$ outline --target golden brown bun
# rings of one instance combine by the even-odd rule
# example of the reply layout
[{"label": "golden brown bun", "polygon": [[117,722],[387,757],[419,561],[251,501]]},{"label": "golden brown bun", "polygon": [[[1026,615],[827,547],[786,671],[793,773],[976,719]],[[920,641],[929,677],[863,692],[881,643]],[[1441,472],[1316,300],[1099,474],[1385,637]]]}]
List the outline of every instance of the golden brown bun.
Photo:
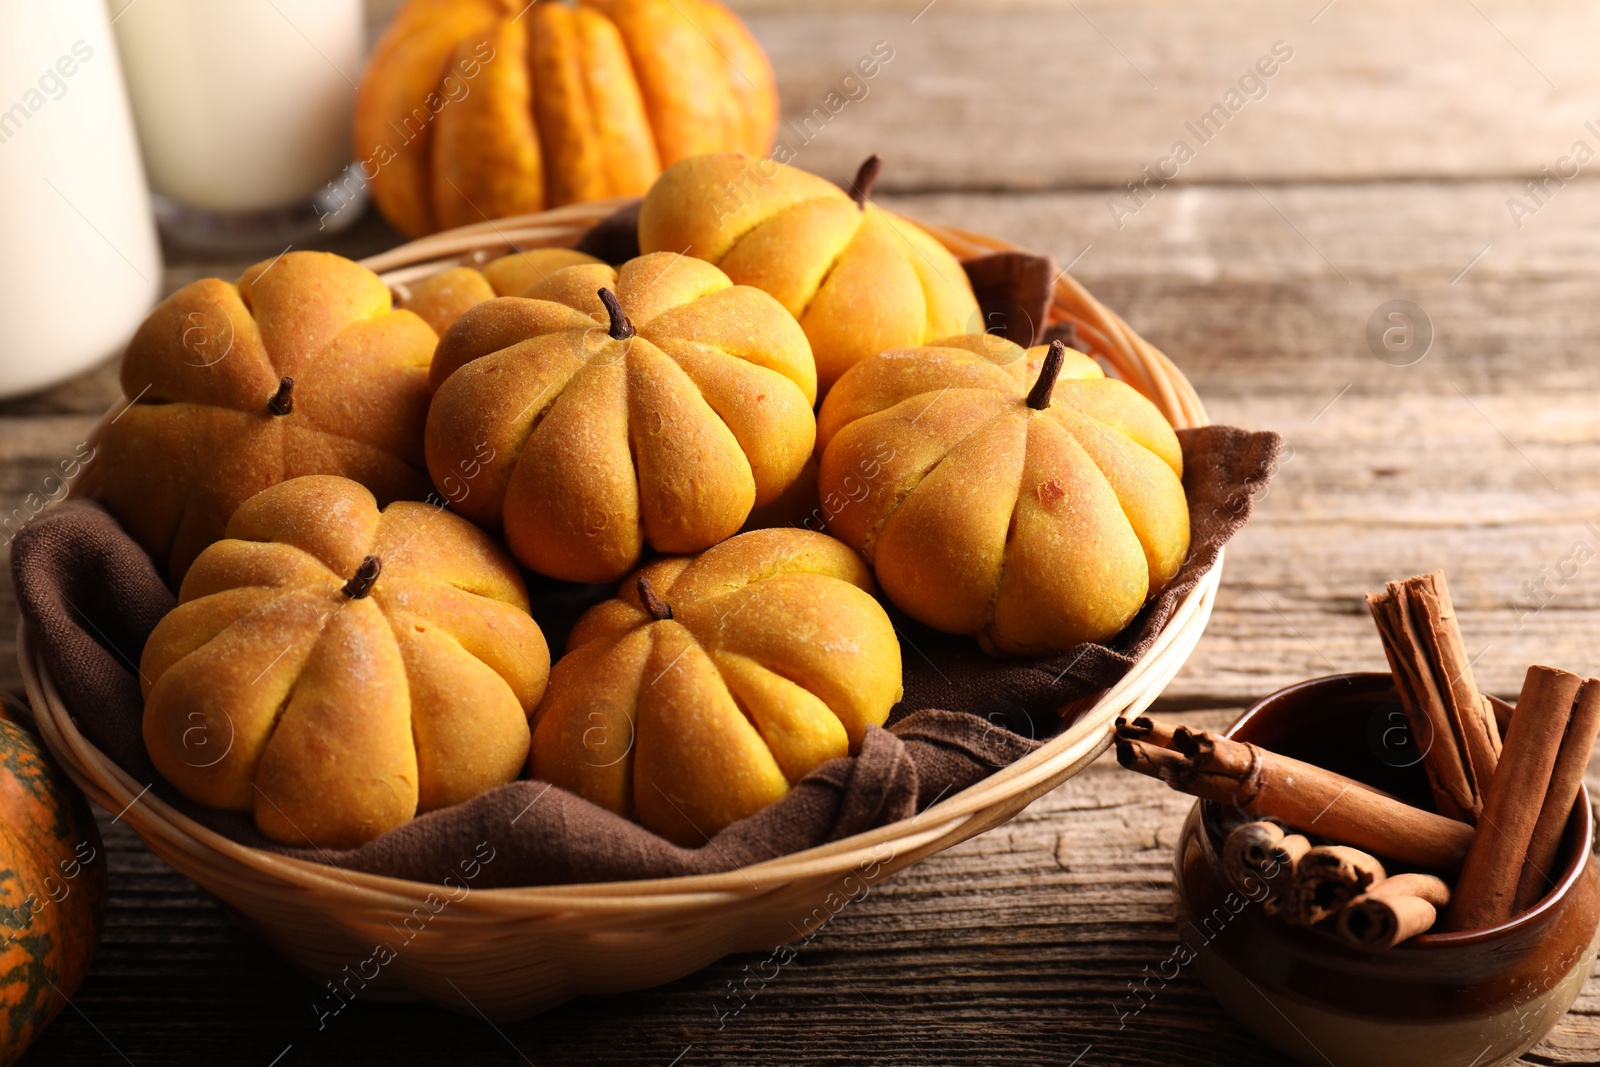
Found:
[{"label": "golden brown bun", "polygon": [[551,273],[567,266],[598,263],[595,257],[568,248],[541,248],[506,255],[487,263],[480,271],[469,266],[457,266],[423,278],[404,287],[396,286],[396,293],[403,293],[397,305],[419,315],[440,336],[469,308],[498,296],[521,296]]},{"label": "golden brown bun", "polygon": [[762,154],[771,146],[779,118],[776,86],[769,60],[738,18],[714,0],[583,0],[579,3],[528,3],[524,0],[409,0],[374,48],[357,97],[354,128],[356,154],[380,211],[411,238],[442,229],[587,200],[642,194],[664,166],[699,153],[732,149]]},{"label": "golden brown bun", "polygon": [[[430,491],[421,445],[429,397],[428,370],[437,337],[412,312],[391,310],[389,290],[376,275],[354,262],[327,253],[295,251],[248,268],[236,285],[210,278],[185,286],[154,308],[129,344],[121,369],[122,390],[133,403],[106,427],[98,455],[106,505],[176,586],[197,554],[221,536],[234,510],[252,495],[284,480],[306,474],[338,474],[360,481],[385,504],[398,498],[423,499]],[[270,408],[285,376],[294,378],[289,414],[278,415]]]},{"label": "golden brown bun", "polygon": [[[431,374],[436,391],[427,422],[427,460],[437,484],[456,510],[486,527],[501,528],[517,560],[541,574],[582,583],[616,580],[637,564],[645,543],[661,552],[696,552],[736,533],[754,505],[775,499],[797,476],[814,445],[815,371],[803,332],[787,313],[759,289],[734,286],[714,267],[689,257],[658,253],[614,268],[597,263],[560,269],[529,289],[527,298],[498,298],[463,313],[441,341]],[[617,341],[598,291],[613,290],[637,335]]]},{"label": "golden brown bun", "polygon": [[641,250],[685,252],[719,266],[736,284],[752,285],[771,294],[800,321],[813,348],[822,395],[851,366],[888,348],[923,345],[936,338],[984,330],[977,303],[962,266],[945,248],[916,225],[869,202],[860,205],[837,186],[804,171],[737,153],[726,152],[691,158],[669,167],[646,195],[640,214]]},{"label": "golden brown bun", "polygon": [[1175,575],[1188,553],[1190,529],[1177,435],[1154,405],[1120,380],[1106,378],[1094,360],[1068,349],[1048,407],[1035,411],[1025,401],[1048,351],[1044,346],[1026,350],[993,335],[950,338],[932,347],[886,351],[849,371],[829,394],[819,413],[820,497],[830,531],[867,557],[885,594],[906,613],[941,631],[974,634],[989,649],[1017,655],[1035,655],[1111,638]]},{"label": "golden brown bun", "polygon": [[[398,502],[380,512],[372,495],[353,481],[312,475],[281,483],[252,498],[236,512],[224,539],[206,550],[187,573],[176,608],[153,631],[141,658],[144,742],[159,772],[186,797],[212,807],[252,813],[262,833],[285,844],[337,849],[358,846],[428,811],[456,804],[517,777],[530,747],[528,717],[546,690],[550,657],[515,566],[489,537],[456,515],[424,503]],[[368,556],[377,557],[382,569],[368,593],[353,597],[346,590]]]},{"label": "golden brown bun", "polygon": [[[538,711],[530,764],[533,775],[628,817],[681,845],[699,846],[727,825],[772,803],[821,762],[857,751],[869,724],[881,725],[902,693],[898,642],[887,615],[872,596],[870,572],[853,551],[832,538],[808,531],[772,529],[741,534],[693,558],[658,559],[624,581],[618,599],[599,604],[580,618]],[[645,577],[672,617],[655,620],[640,597],[638,577]]]}]

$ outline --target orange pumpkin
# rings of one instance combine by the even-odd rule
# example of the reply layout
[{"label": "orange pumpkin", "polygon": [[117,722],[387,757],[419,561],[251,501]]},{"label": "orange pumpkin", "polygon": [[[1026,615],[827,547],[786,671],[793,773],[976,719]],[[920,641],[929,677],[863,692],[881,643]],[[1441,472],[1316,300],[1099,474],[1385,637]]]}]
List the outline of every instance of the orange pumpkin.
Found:
[{"label": "orange pumpkin", "polygon": [[0,1067],[16,1063],[39,1033],[59,1014],[85,977],[100,935],[105,906],[106,878],[104,848],[94,819],[82,795],[54,762],[37,736],[24,726],[23,713],[6,703],[0,707]]},{"label": "orange pumpkin", "polygon": [[664,166],[707,151],[742,150],[759,156],[771,147],[779,116],[775,80],[766,56],[739,20],[715,0],[583,0],[574,4],[520,0],[409,0],[376,46],[360,86],[355,117],[355,146],[374,199],[390,222],[410,236],[578,201],[642,194]]}]

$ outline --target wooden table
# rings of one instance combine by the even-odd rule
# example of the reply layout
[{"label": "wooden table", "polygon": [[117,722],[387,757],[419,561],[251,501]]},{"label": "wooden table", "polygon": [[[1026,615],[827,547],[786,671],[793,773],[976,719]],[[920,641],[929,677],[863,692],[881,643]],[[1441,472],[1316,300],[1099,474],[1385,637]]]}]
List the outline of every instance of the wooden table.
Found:
[{"label": "wooden table", "polygon": [[[871,150],[884,153],[883,201],[912,214],[993,233],[1051,253],[1187,370],[1217,420],[1282,431],[1292,451],[1254,521],[1232,547],[1210,632],[1156,710],[1218,727],[1257,697],[1303,677],[1383,665],[1360,595],[1384,580],[1445,565],[1484,687],[1509,698],[1533,660],[1595,674],[1600,603],[1600,471],[1600,188],[1584,177],[1527,193],[1522,182],[1560,168],[1577,140],[1600,150],[1600,72],[1590,54],[1600,14],[1577,3],[1427,0],[1400,8],[1347,0],[1177,2],[816,0],[741,5],[779,68],[786,115],[810,114],[863,54],[887,40],[895,58],[801,149],[799,164],[841,179]],[[513,1027],[422,1008],[357,1002],[319,1031],[311,1004],[318,993],[242,932],[218,905],[152,857],[124,827],[104,821],[114,879],[104,941],[89,980],[29,1064],[639,1063],[644,1064],[1276,1064],[1284,1061],[1245,1035],[1186,972],[1122,1025],[1114,1006],[1173,946],[1169,862],[1186,800],[1103,760],[1007,825],[908,870],[841,914],[743,1013],[719,1030],[713,1008],[754,958],[731,958],[661,990],[569,1007]],[[110,366],[40,396],[0,405],[0,501],[8,513],[79,443],[118,391]],[[1412,366],[1377,359],[1366,338],[1373,312],[1396,298],[1416,302],[1431,323],[1432,345]],[[1600,1063],[1600,982],[1591,980],[1573,1012],[1524,1063]],[[1292,53],[1203,144],[1190,130],[1280,40]],[[167,288],[244,265],[168,250]],[[1124,182],[1143,182],[1182,139],[1195,151],[1172,182],[1128,199]],[[333,246],[354,256],[388,247],[396,236],[370,217]],[[0,684],[20,688],[10,648],[0,650]]]}]

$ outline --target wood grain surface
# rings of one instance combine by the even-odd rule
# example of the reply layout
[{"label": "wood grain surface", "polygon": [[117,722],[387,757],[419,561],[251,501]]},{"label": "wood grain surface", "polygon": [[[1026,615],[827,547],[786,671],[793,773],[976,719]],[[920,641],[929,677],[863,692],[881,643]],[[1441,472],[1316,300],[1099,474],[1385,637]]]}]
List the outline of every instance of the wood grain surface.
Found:
[{"label": "wood grain surface", "polygon": [[[1589,56],[1600,14],[1580,4],[1427,0],[1417,3],[982,2],[969,0],[737,4],[773,55],[789,117],[805,115],[876,40],[892,41],[896,58],[806,146],[799,163],[841,177],[871,150],[887,155],[884,203],[909,213],[1009,238],[1053,255],[1189,373],[1217,420],[1282,431],[1291,451],[1254,521],[1232,546],[1209,632],[1156,710],[1218,728],[1260,695],[1308,676],[1383,665],[1360,595],[1386,579],[1445,566],[1483,687],[1512,698],[1530,661],[1600,672],[1600,368],[1600,185],[1582,179],[1548,187],[1537,210],[1515,219],[1506,204],[1582,138],[1600,150],[1600,71]],[[1263,1065],[1287,1062],[1243,1033],[1186,973],[1131,1019],[1112,1007],[1172,947],[1171,852],[1188,801],[1103,760],[1006,825],[908,870],[844,911],[736,1015],[718,1020],[758,957],[734,957],[663,989],[574,1006],[498,1030],[473,1014],[357,1001],[318,1027],[315,987],[292,973],[215,904],[103,815],[114,875],[106,935],[89,981],[25,1063],[144,1064],[901,1064]],[[0,516],[26,510],[118,393],[114,366],[0,408]],[[1173,181],[1127,212],[1110,203],[1279,39],[1295,54]],[[1600,981],[1591,979],[1574,1010],[1523,1063],[1600,1063]],[[1369,320],[1394,299],[1420,306],[1433,338],[1424,355],[1380,358],[1368,343]],[[168,249],[168,288],[244,266]],[[0,592],[0,685],[17,690],[10,587]],[[358,257],[398,241],[371,217],[333,246]],[[372,4],[374,29],[395,5]]]},{"label": "wood grain surface", "polygon": [[[1184,139],[1197,154],[1181,171],[1187,182],[1364,181],[1393,177],[1449,180],[1539,173],[1542,163],[1554,167],[1579,137],[1600,148],[1585,122],[1600,124],[1600,69],[1591,58],[1600,9],[1576,2],[1515,3],[1510,0],[1240,0],[1187,4],[1164,0],[873,0],[828,0],[800,5],[784,0],[738,1],[780,72],[787,135],[809,168],[843,178],[871,151],[885,154],[880,189],[975,188],[1027,189],[1123,185]],[[894,48],[893,60],[808,144],[798,126],[878,40]],[[1220,102],[1276,43],[1288,55],[1259,89],[1247,83],[1243,104],[1203,140],[1185,128]]]}]

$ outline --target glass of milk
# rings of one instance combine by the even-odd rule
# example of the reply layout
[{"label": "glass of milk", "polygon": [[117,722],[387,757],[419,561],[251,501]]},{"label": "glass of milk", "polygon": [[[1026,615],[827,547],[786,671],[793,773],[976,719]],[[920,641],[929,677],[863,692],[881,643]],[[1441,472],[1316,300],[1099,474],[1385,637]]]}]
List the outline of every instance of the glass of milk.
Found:
[{"label": "glass of milk", "polygon": [[162,230],[180,242],[203,247],[241,249],[317,238],[347,226],[360,215],[366,194],[357,169],[351,166],[350,122],[365,49],[362,0],[108,0],[124,65],[147,172]]},{"label": "glass of milk", "polygon": [[34,392],[70,377],[120,352],[158,295],[162,284],[162,260],[118,60],[103,0],[0,0],[0,204],[4,204],[0,241],[0,398]]}]

